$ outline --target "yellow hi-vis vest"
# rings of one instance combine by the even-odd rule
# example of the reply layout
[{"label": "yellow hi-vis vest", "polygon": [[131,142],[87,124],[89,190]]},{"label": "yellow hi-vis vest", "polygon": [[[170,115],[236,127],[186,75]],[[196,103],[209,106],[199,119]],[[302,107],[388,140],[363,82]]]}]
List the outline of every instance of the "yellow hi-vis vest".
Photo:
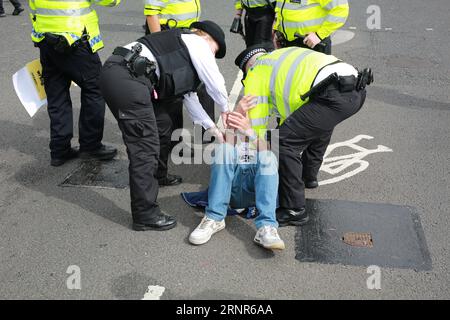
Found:
[{"label": "yellow hi-vis vest", "polygon": [[243,83],[245,88],[245,95],[252,95],[256,97],[257,103],[255,107],[248,112],[252,127],[260,137],[264,137],[269,121],[270,116],[275,113],[280,119],[282,124],[291,114],[309,101],[309,99],[302,101],[300,96],[308,92],[311,88],[319,72],[326,66],[341,60],[333,56],[322,54],[309,49],[295,47],[291,47],[277,50],[259,57],[256,61],[255,65],[249,70]]},{"label": "yellow hi-vis vest", "polygon": [[161,25],[167,25],[170,27],[185,28],[189,28],[192,23],[200,20],[201,11],[200,0],[145,0],[144,15],[148,16],[159,15],[159,21]]},{"label": "yellow hi-vis vest", "polygon": [[247,7],[248,8],[253,8],[264,7],[269,5],[269,1],[272,2],[275,0],[235,0],[235,8],[238,10],[243,8],[243,6]]},{"label": "yellow hi-vis vest", "polygon": [[277,20],[274,29],[282,32],[287,40],[291,41],[295,40],[295,33],[299,33],[302,37],[312,32],[316,32],[318,36],[322,39],[326,38],[345,24],[349,14],[349,6],[347,0],[277,0],[276,11]]},{"label": "yellow hi-vis vest", "polygon": [[104,6],[117,6],[122,0],[29,0],[30,10],[31,8],[30,16],[33,26],[31,37],[34,42],[41,42],[44,38],[44,33],[48,32],[61,35],[65,37],[70,45],[71,45],[80,38],[85,30],[89,36],[89,43],[93,53],[104,47],[98,24],[98,17],[96,12],[92,7],[93,4]]}]

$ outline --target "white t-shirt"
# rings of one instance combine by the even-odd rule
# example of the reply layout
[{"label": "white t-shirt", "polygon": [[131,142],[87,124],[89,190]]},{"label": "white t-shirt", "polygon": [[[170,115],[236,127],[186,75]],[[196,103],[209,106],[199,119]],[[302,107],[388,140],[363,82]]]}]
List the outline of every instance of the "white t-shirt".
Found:
[{"label": "white t-shirt", "polygon": [[[209,95],[219,107],[222,112],[228,112],[228,96],[223,75],[220,72],[213,54],[207,42],[201,37],[195,34],[182,34],[182,40],[187,46],[192,63],[201,81],[205,84],[206,90]],[[197,94],[194,92],[184,94],[184,104],[190,116],[195,124],[202,125],[206,130],[216,125],[214,121],[209,117],[200,103]],[[142,50],[140,55],[145,57],[151,61],[156,62],[156,59],[150,50],[144,45],[142,45]],[[130,49],[139,42],[133,42],[123,47]],[[159,66],[156,66],[156,73],[159,79],[160,73]]]},{"label": "white t-shirt", "polygon": [[332,64],[323,68],[318,74],[314,82],[313,86],[317,85],[319,83],[329,76],[334,73],[336,73],[340,76],[348,76],[353,75],[358,78],[358,71],[354,67],[349,64],[342,62],[341,62],[339,63]]}]

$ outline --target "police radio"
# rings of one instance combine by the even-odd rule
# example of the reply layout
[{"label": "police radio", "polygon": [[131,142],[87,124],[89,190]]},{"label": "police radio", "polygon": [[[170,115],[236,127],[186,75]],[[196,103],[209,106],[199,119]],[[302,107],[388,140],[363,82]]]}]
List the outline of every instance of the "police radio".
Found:
[{"label": "police radio", "polygon": [[148,60],[147,58],[140,55],[142,51],[142,44],[136,43],[132,48],[124,57],[124,61],[126,62],[127,66],[132,73],[137,77],[142,76],[147,76],[151,74],[156,68],[155,63]]}]

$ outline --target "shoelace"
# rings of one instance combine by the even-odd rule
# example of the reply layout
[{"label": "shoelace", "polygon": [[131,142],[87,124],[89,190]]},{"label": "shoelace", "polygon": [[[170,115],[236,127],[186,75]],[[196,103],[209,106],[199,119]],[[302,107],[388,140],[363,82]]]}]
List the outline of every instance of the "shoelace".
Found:
[{"label": "shoelace", "polygon": [[216,221],[206,218],[204,218],[198,228],[201,229],[205,229],[213,224]]},{"label": "shoelace", "polygon": [[272,236],[274,237],[278,237],[277,230],[277,229],[271,226],[264,226],[263,233],[263,234],[268,233]]}]

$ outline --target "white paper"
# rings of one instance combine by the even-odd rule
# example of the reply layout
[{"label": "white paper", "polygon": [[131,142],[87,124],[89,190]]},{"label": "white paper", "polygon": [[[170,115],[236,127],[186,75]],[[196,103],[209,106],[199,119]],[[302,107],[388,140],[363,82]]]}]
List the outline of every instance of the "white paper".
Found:
[{"label": "white paper", "polygon": [[40,108],[47,105],[47,99],[41,100],[31,77],[28,71],[26,66],[13,75],[12,79],[15,91],[22,104],[30,116],[33,117]]}]

